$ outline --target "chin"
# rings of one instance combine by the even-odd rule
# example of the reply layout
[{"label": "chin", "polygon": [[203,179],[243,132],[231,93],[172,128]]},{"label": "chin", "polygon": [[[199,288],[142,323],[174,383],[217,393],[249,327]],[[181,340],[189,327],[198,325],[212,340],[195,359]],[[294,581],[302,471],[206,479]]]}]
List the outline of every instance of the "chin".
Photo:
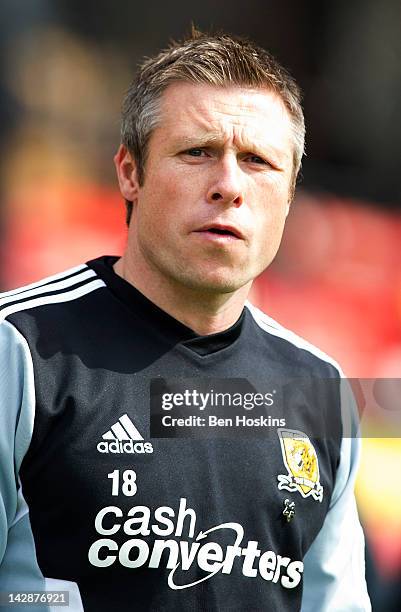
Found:
[{"label": "chin", "polygon": [[185,282],[186,286],[195,290],[216,293],[231,293],[236,291],[248,283],[252,279],[248,276],[244,277],[237,274],[225,272],[217,274],[215,272],[210,274],[204,273],[194,273],[190,276],[186,277]]}]

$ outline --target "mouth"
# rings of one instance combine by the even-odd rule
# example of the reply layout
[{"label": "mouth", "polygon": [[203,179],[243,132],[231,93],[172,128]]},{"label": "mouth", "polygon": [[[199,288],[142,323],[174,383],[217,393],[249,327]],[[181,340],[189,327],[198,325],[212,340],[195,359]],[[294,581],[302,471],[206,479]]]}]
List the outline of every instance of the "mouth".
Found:
[{"label": "mouth", "polygon": [[211,225],[205,226],[195,231],[195,233],[203,234],[211,238],[215,238],[238,239],[242,239],[244,238],[241,232],[235,227],[230,225],[212,224]]}]

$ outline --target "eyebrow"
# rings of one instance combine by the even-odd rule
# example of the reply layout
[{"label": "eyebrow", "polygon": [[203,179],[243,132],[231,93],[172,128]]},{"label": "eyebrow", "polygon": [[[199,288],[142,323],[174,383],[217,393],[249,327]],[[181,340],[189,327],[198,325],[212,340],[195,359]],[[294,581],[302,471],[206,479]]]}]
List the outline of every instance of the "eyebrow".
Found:
[{"label": "eyebrow", "polygon": [[221,142],[221,136],[217,132],[215,133],[210,132],[203,134],[199,134],[192,136],[185,136],[177,138],[177,139],[181,145],[182,142],[183,146],[189,145],[193,145],[195,142],[199,146],[215,145]]}]

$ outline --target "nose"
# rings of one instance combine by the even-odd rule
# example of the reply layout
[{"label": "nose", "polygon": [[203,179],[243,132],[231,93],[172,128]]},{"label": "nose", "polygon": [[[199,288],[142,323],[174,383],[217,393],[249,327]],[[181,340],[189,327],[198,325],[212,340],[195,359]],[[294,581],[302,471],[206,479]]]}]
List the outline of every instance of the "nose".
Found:
[{"label": "nose", "polygon": [[243,187],[241,181],[241,171],[238,165],[236,158],[226,159],[223,158],[217,162],[215,168],[216,172],[214,175],[207,193],[207,202],[224,204],[238,207],[242,205],[244,200],[243,191]]}]

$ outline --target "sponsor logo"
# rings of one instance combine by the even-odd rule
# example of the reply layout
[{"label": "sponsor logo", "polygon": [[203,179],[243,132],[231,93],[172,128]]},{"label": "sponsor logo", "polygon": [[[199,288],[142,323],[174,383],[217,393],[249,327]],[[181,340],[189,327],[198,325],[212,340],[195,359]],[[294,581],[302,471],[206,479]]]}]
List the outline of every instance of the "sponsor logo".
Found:
[{"label": "sponsor logo", "polygon": [[[164,506],[153,508],[144,505],[134,506],[128,510],[113,505],[102,508],[95,517],[95,530],[100,537],[93,542],[88,551],[88,560],[93,567],[106,568],[118,564],[130,569],[146,568],[153,569],[164,567],[169,570],[167,577],[168,586],[174,590],[188,589],[212,578],[217,574],[231,575],[234,564],[244,577],[251,579],[259,577],[268,582],[279,585],[285,589],[293,589],[301,583],[304,566],[303,562],[286,556],[282,556],[272,550],[264,550],[255,539],[246,541],[243,526],[237,522],[226,522],[198,531],[196,510],[187,506],[187,498],[180,498],[178,507]],[[220,535],[225,534],[225,542],[218,541]],[[123,533],[127,537],[122,541]]]},{"label": "sponsor logo", "polygon": [[151,442],[145,442],[143,437],[127,414],[123,414],[118,420],[107,432],[102,435],[103,440],[97,444],[97,450],[102,453],[129,454],[136,454],[153,453],[153,448]]},{"label": "sponsor logo", "polygon": [[320,482],[318,459],[316,451],[307,435],[301,431],[281,428],[278,432],[284,464],[288,471],[286,475],[282,474],[278,475],[278,489],[293,492],[297,491],[305,498],[310,496],[317,501],[321,502],[323,498],[323,488]]}]

